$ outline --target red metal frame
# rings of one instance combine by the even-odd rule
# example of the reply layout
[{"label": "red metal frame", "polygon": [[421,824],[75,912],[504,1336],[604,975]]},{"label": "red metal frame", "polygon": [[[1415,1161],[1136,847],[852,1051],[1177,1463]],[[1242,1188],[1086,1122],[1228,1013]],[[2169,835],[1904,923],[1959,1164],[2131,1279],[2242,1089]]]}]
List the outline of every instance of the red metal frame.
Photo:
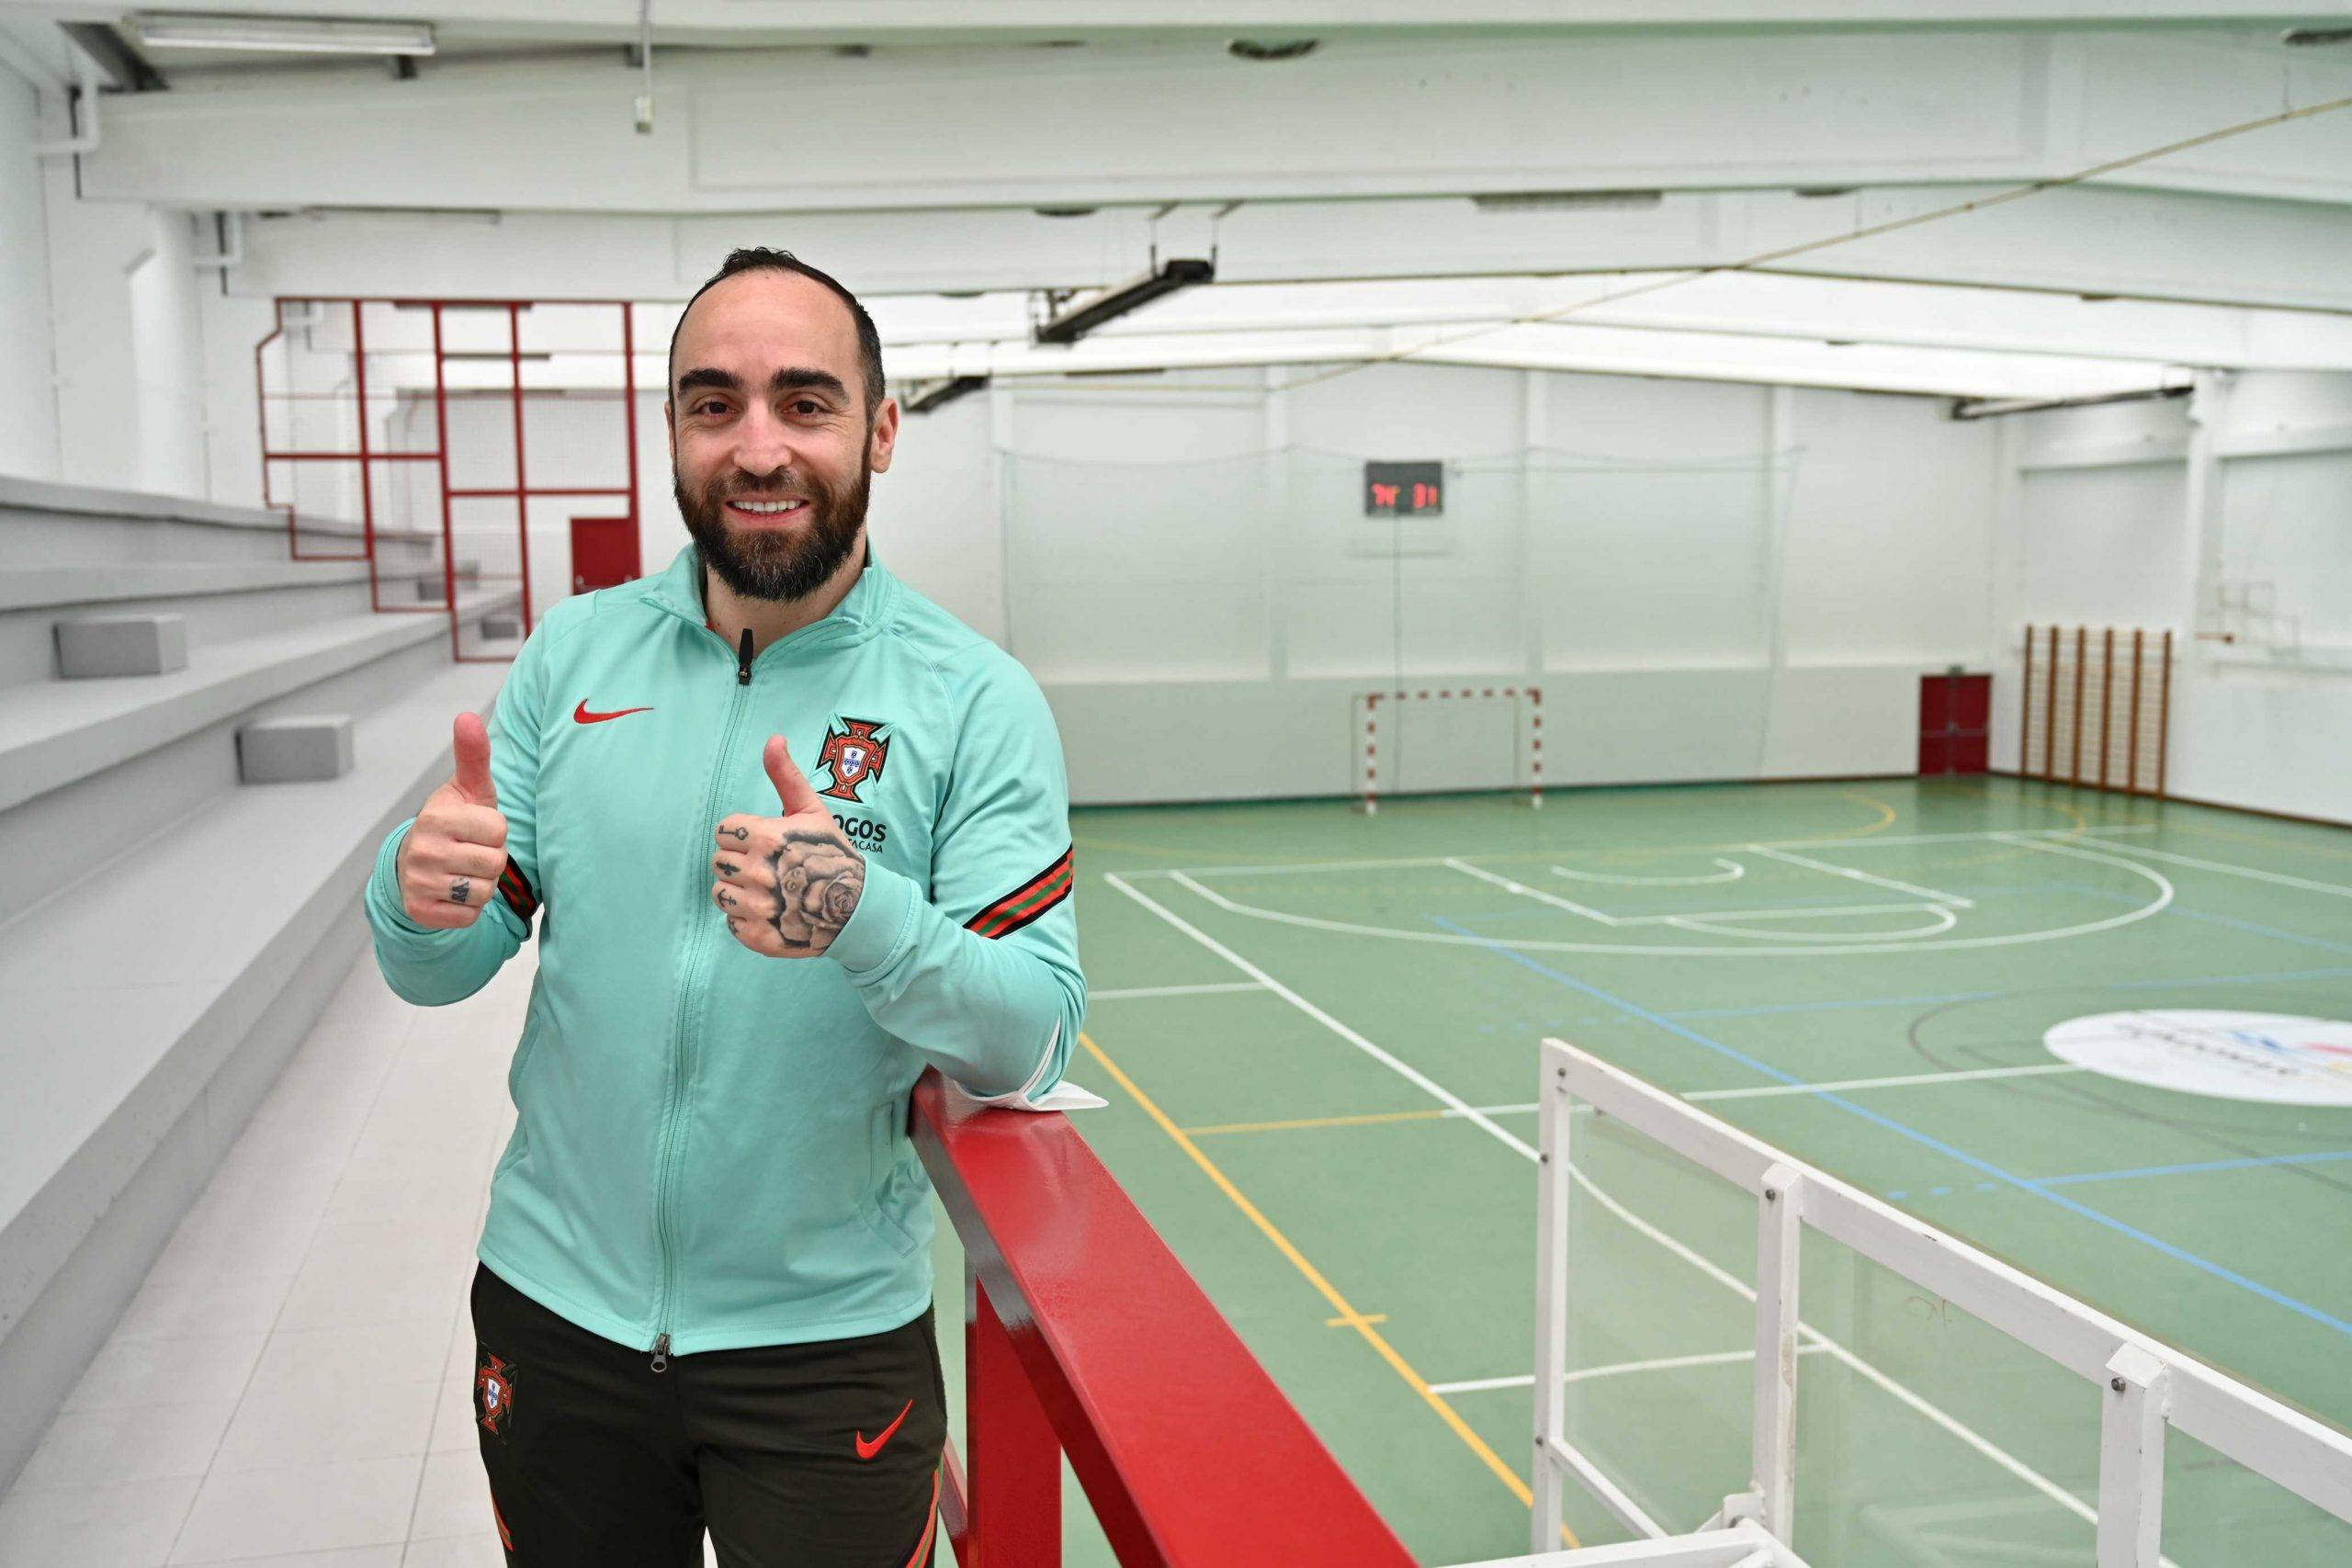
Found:
[{"label": "red metal frame", "polygon": [[943,1518],[965,1568],[1056,1568],[1060,1559],[1058,1453],[1067,1455],[1121,1563],[1236,1568],[1342,1562],[1362,1568],[1408,1568],[1413,1560],[1063,1115],[981,1109],[927,1071],[913,1091],[913,1140],[963,1243],[967,1260],[967,1477],[951,1448],[943,1485]]},{"label": "red metal frame", "polygon": [[[378,612],[444,614],[449,618],[452,658],[462,662],[505,662],[502,660],[464,654],[460,649],[454,551],[454,500],[511,497],[516,503],[522,620],[526,636],[535,623],[529,563],[528,503],[535,497],[613,497],[624,500],[631,526],[640,525],[633,306],[625,300],[562,300],[545,303],[610,306],[621,311],[624,423],[628,479],[626,487],[531,487],[527,479],[519,313],[542,300],[281,295],[273,301],[276,313],[272,330],[255,344],[254,355],[264,505],[286,513],[291,559],[368,561],[371,608]],[[268,391],[265,351],[283,335],[285,306],[296,302],[348,306],[351,314],[358,433],[356,451],[271,449],[266,412],[270,402],[303,395]],[[444,311],[453,308],[500,309],[508,316],[510,386],[514,440],[514,483],[510,487],[451,489],[450,482]],[[373,451],[368,421],[364,308],[370,304],[425,309],[432,312],[435,446],[431,451]],[[445,598],[442,605],[407,606],[382,603],[377,565],[372,481],[377,463],[425,460],[437,464],[441,501]],[[356,463],[359,470],[362,550],[357,555],[321,555],[303,552],[295,505],[274,499],[270,465],[279,461]]]}]

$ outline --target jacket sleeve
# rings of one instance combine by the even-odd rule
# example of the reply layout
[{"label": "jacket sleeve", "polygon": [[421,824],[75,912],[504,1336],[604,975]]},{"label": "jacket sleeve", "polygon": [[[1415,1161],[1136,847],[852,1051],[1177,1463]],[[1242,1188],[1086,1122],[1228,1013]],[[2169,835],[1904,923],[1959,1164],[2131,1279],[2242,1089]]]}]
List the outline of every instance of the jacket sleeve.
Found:
[{"label": "jacket sleeve", "polygon": [[878,1024],[912,1045],[964,1088],[986,1099],[1035,1098],[1058,1083],[1076,1043],[1087,992],[1079,960],[1066,767],[1053,716],[1035,681],[1012,659],[999,654],[982,664],[960,717],[945,798],[934,829],[928,891],[914,879],[869,860],[860,902],[829,947]]},{"label": "jacket sleeve", "polygon": [[507,826],[507,860],[496,892],[471,927],[441,931],[419,926],[405,912],[398,882],[397,855],[416,818],[413,817],[394,829],[381,846],[363,899],[379,966],[395,995],[416,1005],[439,1006],[461,1000],[480,989],[530,934],[541,887],[536,833],[536,805],[548,623],[542,620],[515,655],[488,720],[492,776]]}]

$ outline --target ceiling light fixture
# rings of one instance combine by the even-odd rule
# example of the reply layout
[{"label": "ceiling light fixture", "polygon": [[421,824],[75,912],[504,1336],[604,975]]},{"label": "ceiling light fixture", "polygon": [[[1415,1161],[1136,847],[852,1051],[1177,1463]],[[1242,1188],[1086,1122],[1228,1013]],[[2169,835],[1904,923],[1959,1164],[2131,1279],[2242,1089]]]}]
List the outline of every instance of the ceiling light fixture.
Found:
[{"label": "ceiling light fixture", "polygon": [[435,52],[435,32],[430,23],[265,17],[210,14],[148,13],[134,15],[130,23],[140,43],[146,48],[244,51],[329,54],[430,56]]},{"label": "ceiling light fixture", "polygon": [[1488,193],[1474,194],[1471,199],[1480,210],[1506,212],[1584,209],[1651,209],[1662,205],[1663,191],[1656,189],[1600,189]]},{"label": "ceiling light fixture", "polygon": [[986,388],[990,381],[988,376],[965,375],[921,383],[910,389],[903,406],[908,414],[926,414],[953,400]]},{"label": "ceiling light fixture", "polygon": [[1299,58],[1313,51],[1320,40],[1309,39],[1238,39],[1228,41],[1227,51],[1237,58],[1256,62],[1277,62]]},{"label": "ceiling light fixture", "polygon": [[1118,287],[1072,299],[1035,331],[1035,341],[1040,344],[1070,344],[1106,322],[1181,289],[1215,281],[1214,262],[1205,259],[1182,258],[1159,263],[1156,267]]}]

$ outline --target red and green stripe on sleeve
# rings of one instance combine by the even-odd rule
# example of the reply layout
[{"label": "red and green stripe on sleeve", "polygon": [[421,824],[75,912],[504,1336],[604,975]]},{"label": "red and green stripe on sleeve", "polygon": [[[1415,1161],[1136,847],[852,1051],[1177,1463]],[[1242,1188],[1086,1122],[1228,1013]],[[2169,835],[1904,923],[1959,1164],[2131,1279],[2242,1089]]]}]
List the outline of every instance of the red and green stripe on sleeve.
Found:
[{"label": "red and green stripe on sleeve", "polygon": [[1073,843],[1049,865],[1018,887],[987,907],[966,922],[967,928],[988,939],[1001,938],[1030,923],[1069,897],[1074,882]]}]

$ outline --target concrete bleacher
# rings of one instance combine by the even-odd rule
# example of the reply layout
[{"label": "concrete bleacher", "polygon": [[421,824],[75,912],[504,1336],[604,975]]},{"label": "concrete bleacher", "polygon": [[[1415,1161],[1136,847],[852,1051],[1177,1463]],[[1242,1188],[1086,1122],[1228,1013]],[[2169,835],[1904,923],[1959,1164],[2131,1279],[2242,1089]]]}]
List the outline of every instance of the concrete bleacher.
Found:
[{"label": "concrete bleacher", "polygon": [[[489,710],[505,665],[453,661],[448,615],[373,612],[366,561],[291,561],[283,514],[159,496],[0,478],[0,1485],[14,1476],[145,1276],[149,1266],[366,942],[359,897],[378,843],[448,773],[450,721],[460,709]],[[177,615],[186,626],[187,666],[153,675],[61,679],[55,625],[92,615]],[[354,765],[339,776],[296,784],[242,784],[236,732],[259,718],[349,715]],[[375,538],[382,603],[409,606],[442,583],[438,534],[378,528]],[[483,637],[483,622],[514,621],[515,587],[460,582],[457,606],[468,653],[510,654],[515,643]],[[304,520],[306,549],[356,554],[357,526]]]}]

